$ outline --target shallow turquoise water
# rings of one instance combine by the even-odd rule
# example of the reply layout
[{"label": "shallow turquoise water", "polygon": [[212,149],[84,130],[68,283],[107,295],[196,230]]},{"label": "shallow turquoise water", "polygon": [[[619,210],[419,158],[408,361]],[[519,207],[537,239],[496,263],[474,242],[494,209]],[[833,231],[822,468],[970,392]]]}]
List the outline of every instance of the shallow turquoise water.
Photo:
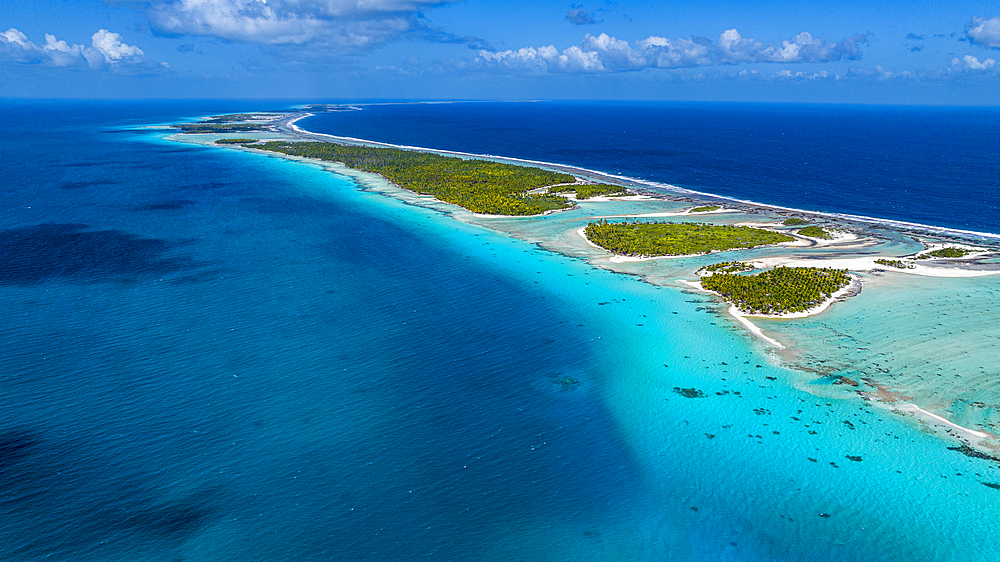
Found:
[{"label": "shallow turquoise water", "polygon": [[1000,377],[1000,367],[994,359],[1000,355],[1000,329],[995,308],[991,305],[1000,295],[1000,288],[995,277],[962,278],[930,278],[888,272],[869,280],[861,294],[832,308],[824,314],[794,322],[762,321],[759,326],[783,338],[798,350],[794,363],[850,377],[866,384],[859,389],[870,391],[881,385],[901,394],[904,402],[914,402],[965,427],[997,433],[1000,395],[995,381]]}]

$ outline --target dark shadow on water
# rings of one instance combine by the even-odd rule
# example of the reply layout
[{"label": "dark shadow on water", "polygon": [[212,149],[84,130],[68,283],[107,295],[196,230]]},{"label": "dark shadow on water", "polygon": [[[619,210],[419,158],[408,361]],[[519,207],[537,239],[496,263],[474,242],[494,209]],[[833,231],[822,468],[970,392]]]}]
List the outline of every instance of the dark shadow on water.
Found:
[{"label": "dark shadow on water", "polygon": [[195,184],[183,186],[179,186],[178,189],[199,191],[202,190],[211,190],[232,188],[235,184],[231,182],[217,181],[211,181],[209,182],[202,182]]},{"label": "dark shadow on water", "polygon": [[44,167],[53,168],[79,168],[102,167],[112,164],[114,162],[107,160],[75,160],[77,161],[63,162],[46,162],[42,164]]},{"label": "dark shadow on water", "polygon": [[170,200],[136,206],[134,209],[138,211],[153,211],[178,210],[189,207],[195,203],[193,200],[177,199],[175,200]]},{"label": "dark shadow on water", "polygon": [[88,516],[93,524],[95,533],[100,534],[111,532],[125,532],[136,537],[148,540],[167,539],[183,539],[215,518],[218,511],[222,490],[215,487],[207,487],[195,490],[176,500],[162,503],[153,501],[146,495],[150,491],[147,486],[139,485],[134,492],[126,491],[113,502],[100,507]]},{"label": "dark shadow on water", "polygon": [[26,429],[11,429],[0,432],[0,482],[2,482],[2,476],[9,471],[14,464],[19,462],[31,454],[32,451],[39,443],[40,438],[36,433]]},{"label": "dark shadow on water", "polygon": [[103,180],[99,181],[68,181],[59,183],[56,187],[61,189],[72,190],[103,186],[119,185],[119,182]]},{"label": "dark shadow on water", "polygon": [[86,224],[44,224],[0,231],[0,285],[31,285],[54,279],[85,282],[94,281],[129,282],[145,277],[161,276],[202,265],[189,258],[168,255],[171,251],[186,243],[138,236],[119,230],[86,231]]},{"label": "dark shadow on water", "polygon": [[129,560],[128,551],[137,547],[158,550],[174,548],[223,517],[230,497],[223,486],[207,482],[164,498],[153,474],[118,464],[112,453],[98,441],[41,434],[31,428],[0,428],[0,522],[0,560],[37,560],[49,557],[60,560],[105,559]]},{"label": "dark shadow on water", "polygon": [[204,269],[188,274],[177,275],[166,281],[171,285],[176,286],[197,284],[216,281],[228,275],[232,275],[232,272],[219,268],[213,268],[211,269]]}]

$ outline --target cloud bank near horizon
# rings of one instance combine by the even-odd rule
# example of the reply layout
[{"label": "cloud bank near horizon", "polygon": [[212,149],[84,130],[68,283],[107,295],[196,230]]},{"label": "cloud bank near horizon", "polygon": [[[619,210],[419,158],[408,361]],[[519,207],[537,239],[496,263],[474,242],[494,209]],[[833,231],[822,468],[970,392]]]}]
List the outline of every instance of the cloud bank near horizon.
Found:
[{"label": "cloud bank near horizon", "polygon": [[768,62],[789,64],[811,62],[829,62],[861,59],[860,45],[867,43],[867,35],[857,34],[835,43],[816,38],[807,32],[801,32],[790,40],[765,43],[752,38],[745,38],[735,29],[727,29],[715,40],[698,36],[674,40],[653,35],[637,42],[634,47],[627,42],[603,33],[596,36],[587,33],[580,45],[571,46],[560,52],[555,46],[531,47],[496,52],[480,51],[478,59],[487,66],[539,73],[605,73],[657,68],[672,69]]}]

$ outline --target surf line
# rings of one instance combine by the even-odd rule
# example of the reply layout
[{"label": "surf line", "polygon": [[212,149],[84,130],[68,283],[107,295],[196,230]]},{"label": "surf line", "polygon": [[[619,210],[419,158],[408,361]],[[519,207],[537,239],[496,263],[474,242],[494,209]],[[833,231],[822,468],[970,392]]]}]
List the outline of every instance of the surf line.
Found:
[{"label": "surf line", "polygon": [[646,180],[564,164],[495,155],[472,153],[407,145],[402,145],[309,131],[298,126],[295,122],[315,114],[305,113],[288,120],[286,125],[292,132],[307,136],[323,137],[337,141],[450,155],[472,158],[511,162],[545,167],[569,173],[577,173],[601,179],[607,178],[640,187],[659,191],[672,195],[692,196],[714,200],[726,201],[779,211],[791,212],[885,226],[899,230],[919,230],[936,234],[945,234],[989,240],[1000,240],[1000,234],[943,227],[905,221],[845,213],[815,211],[758,202],[751,200],[728,196],[724,196],[684,188],[670,184]]}]

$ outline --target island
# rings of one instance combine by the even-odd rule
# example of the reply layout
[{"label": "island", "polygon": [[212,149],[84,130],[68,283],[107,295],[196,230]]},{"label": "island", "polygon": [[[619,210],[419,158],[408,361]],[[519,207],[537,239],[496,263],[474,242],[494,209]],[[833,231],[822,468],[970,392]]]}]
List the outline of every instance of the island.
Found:
[{"label": "island", "polygon": [[626,187],[608,184],[572,184],[574,185],[553,186],[548,188],[548,193],[552,194],[565,193],[573,193],[575,198],[579,200],[585,200],[600,196],[623,196],[628,194]]},{"label": "island", "polygon": [[268,125],[261,123],[226,122],[222,123],[199,122],[197,123],[188,123],[173,125],[174,128],[180,129],[182,133],[189,134],[223,133],[240,132],[263,132],[268,130]]},{"label": "island", "polygon": [[972,253],[972,250],[956,247],[946,247],[922,253],[915,257],[915,259],[947,258],[960,258],[968,255]]},{"label": "island", "polygon": [[778,267],[753,275],[742,275],[724,272],[717,272],[702,279],[701,284],[704,289],[717,293],[739,309],[742,314],[776,316],[792,313],[801,313],[825,303],[832,295],[850,284],[851,277],[847,270],[806,267]]},{"label": "island", "polygon": [[740,272],[751,271],[756,268],[750,263],[735,261],[731,262],[721,262],[705,266],[698,270],[698,274],[729,273],[736,273]]},{"label": "island", "polygon": [[833,239],[833,235],[822,227],[818,226],[808,226],[798,230],[798,234],[808,237],[829,240]]},{"label": "island", "polygon": [[785,226],[800,226],[809,224],[809,222],[803,219],[795,217],[785,219],[782,223]]},{"label": "island", "polygon": [[572,175],[531,167],[478,159],[467,159],[413,150],[321,142],[294,142],[272,141],[254,145],[254,149],[339,163],[356,170],[378,174],[399,187],[421,194],[433,196],[439,200],[459,206],[475,213],[494,215],[527,216],[572,208],[573,204],[568,199],[552,194],[529,194],[528,191],[549,186],[575,182],[576,178]]},{"label": "island", "polygon": [[584,231],[586,238],[594,244],[618,255],[641,257],[694,255],[736,249],[744,249],[795,241],[792,236],[759,228],[744,226],[714,225],[702,223],[636,222],[610,222],[603,220],[588,223]]},{"label": "island", "polygon": [[898,269],[914,269],[915,266],[899,260],[879,259],[875,259],[874,262],[876,264],[881,265]]}]

